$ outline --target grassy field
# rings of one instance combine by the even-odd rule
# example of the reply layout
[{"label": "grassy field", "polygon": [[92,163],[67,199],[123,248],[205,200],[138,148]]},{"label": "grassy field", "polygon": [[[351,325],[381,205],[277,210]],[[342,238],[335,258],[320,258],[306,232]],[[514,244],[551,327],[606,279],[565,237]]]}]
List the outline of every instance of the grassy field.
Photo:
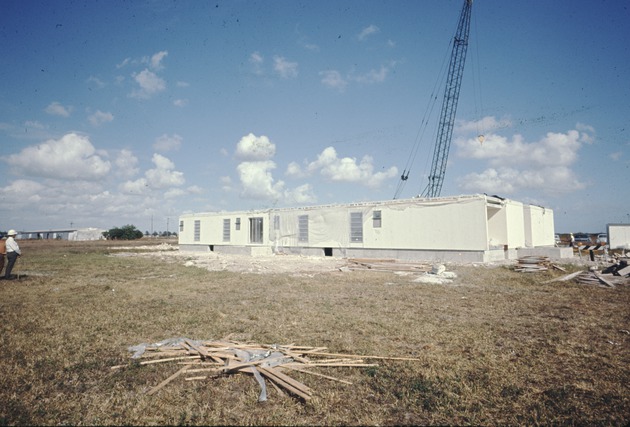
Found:
[{"label": "grassy field", "polygon": [[[531,274],[516,273],[508,267],[447,266],[459,276],[451,285],[430,285],[411,282],[410,277],[384,272],[334,272],[298,276],[245,274],[207,271],[144,257],[112,256],[111,243],[20,242],[24,255],[15,271],[21,280],[0,281],[0,370],[0,425],[117,425],[128,424],[331,425],[478,424],[627,425],[630,420],[630,290],[626,285],[613,289],[559,282],[542,283],[563,273],[553,271]],[[152,396],[145,393],[180,368],[176,363],[111,370],[111,366],[130,362],[127,347],[174,337],[201,339],[229,338],[242,341],[328,347],[331,352],[415,358],[419,361],[378,360],[378,368],[324,368],[320,372],[353,382],[349,385],[299,373],[291,375],[315,390],[315,397],[307,404],[294,397],[281,397],[270,388],[268,402],[257,403],[259,387],[253,378],[241,373],[200,382],[174,381]]]}]

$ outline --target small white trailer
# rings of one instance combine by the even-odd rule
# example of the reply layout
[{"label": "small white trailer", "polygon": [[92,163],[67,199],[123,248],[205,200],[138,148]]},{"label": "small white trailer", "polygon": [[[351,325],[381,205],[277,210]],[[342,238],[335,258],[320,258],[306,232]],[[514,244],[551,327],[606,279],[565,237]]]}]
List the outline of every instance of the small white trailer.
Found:
[{"label": "small white trailer", "polygon": [[630,223],[620,223],[618,224],[608,224],[607,227],[608,240],[610,249],[630,249]]}]

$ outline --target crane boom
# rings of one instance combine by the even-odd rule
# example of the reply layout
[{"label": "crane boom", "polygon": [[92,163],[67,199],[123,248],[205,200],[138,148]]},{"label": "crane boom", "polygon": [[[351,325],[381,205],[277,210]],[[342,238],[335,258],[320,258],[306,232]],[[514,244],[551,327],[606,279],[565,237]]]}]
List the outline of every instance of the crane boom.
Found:
[{"label": "crane boom", "polygon": [[427,186],[422,193],[422,197],[440,197],[452,136],[464,67],[468,43],[472,0],[464,0],[464,4],[462,9],[453,43],[447,78],[438,127],[436,143],[434,149],[432,165]]}]

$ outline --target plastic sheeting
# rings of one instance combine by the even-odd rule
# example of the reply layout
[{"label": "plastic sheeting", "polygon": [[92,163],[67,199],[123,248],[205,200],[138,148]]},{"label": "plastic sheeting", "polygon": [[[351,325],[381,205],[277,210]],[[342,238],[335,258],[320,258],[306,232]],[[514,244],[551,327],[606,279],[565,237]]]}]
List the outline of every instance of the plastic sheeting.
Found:
[{"label": "plastic sheeting", "polygon": [[[272,367],[293,361],[293,359],[278,351],[266,350],[246,350],[230,347],[225,351],[231,352],[242,362],[251,362],[264,360],[260,364],[261,367]],[[190,343],[196,346],[201,346],[209,340],[194,340],[183,337],[178,337],[174,338],[169,338],[152,344],[144,343],[128,347],[128,351],[133,353],[132,358],[135,359],[141,358],[147,349],[155,350],[164,347],[171,347],[178,346],[183,343]],[[267,400],[267,391],[265,381],[255,366],[250,366],[252,372],[261,389],[258,400],[262,402]]]}]

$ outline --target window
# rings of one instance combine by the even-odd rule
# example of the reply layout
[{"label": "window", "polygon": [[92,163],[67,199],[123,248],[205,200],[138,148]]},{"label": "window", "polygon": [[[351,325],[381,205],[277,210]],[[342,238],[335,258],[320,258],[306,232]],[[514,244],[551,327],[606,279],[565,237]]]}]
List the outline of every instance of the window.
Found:
[{"label": "window", "polygon": [[350,212],[350,242],[361,243],[363,242],[363,229],[362,212]]},{"label": "window", "polygon": [[381,228],[381,211],[379,210],[377,211],[373,211],[373,227],[376,228]]},{"label": "window", "polygon": [[184,231],[184,221],[182,220],[180,220],[179,225],[179,229],[180,233]]},{"label": "window", "polygon": [[200,220],[195,220],[194,223],[194,241],[200,241]]},{"label": "window", "polygon": [[298,217],[298,241],[308,243],[308,215],[301,215],[299,216]]},{"label": "window", "polygon": [[280,216],[278,215],[274,215],[273,221],[273,226],[274,230],[280,230]]},{"label": "window", "polygon": [[235,228],[237,231],[240,230],[241,222],[240,216],[239,218],[236,218],[235,223]]},{"label": "window", "polygon": [[249,218],[250,226],[250,243],[263,243],[263,218],[261,217]]},{"label": "window", "polygon": [[229,242],[230,240],[230,219],[224,219],[223,222],[223,242]]}]

